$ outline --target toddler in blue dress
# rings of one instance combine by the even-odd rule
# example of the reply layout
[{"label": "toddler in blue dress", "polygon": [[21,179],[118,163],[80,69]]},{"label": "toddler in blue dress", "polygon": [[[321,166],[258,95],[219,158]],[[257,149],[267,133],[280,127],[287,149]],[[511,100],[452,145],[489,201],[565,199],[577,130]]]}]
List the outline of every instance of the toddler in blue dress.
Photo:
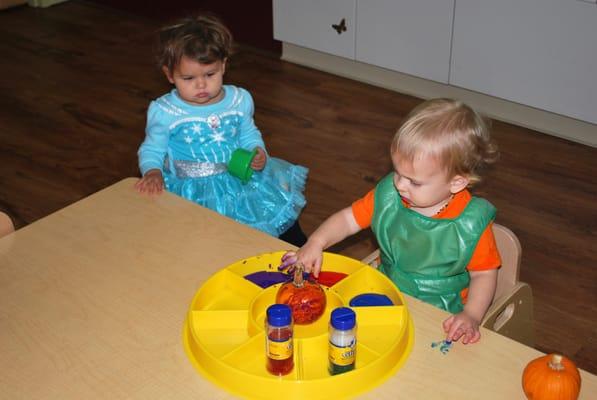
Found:
[{"label": "toddler in blue dress", "polygon": [[[134,185],[140,193],[158,194],[164,189],[246,224],[299,246],[307,240],[298,224],[298,217],[306,201],[303,193],[308,169],[267,155],[261,134],[253,121],[254,105],[251,95],[244,89],[222,83],[232,44],[232,37],[228,29],[216,18],[208,16],[185,19],[160,31],[158,59],[163,72],[175,89],[150,103],[147,116],[146,136],[138,151],[140,169],[143,177]],[[239,148],[257,152],[250,165],[255,172],[246,184],[226,171],[233,152]]]}]

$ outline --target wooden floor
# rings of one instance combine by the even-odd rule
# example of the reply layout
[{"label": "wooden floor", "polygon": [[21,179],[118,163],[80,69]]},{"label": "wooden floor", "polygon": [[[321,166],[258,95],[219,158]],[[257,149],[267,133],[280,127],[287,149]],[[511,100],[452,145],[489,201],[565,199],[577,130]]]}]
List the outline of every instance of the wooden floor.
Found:
[{"label": "wooden floor", "polygon": [[[138,175],[136,151],[144,136],[145,111],[149,101],[170,89],[153,63],[151,51],[156,22],[86,2],[74,0],[45,9],[23,7],[0,11],[0,209],[9,213],[20,228],[125,177]],[[498,206],[498,222],[511,228],[520,238],[523,250],[521,279],[531,284],[535,301],[536,348],[545,352],[559,351],[575,360],[582,368],[597,374],[597,208],[597,150],[497,121],[492,128],[501,149],[501,159],[477,191]],[[226,80],[251,90],[256,103],[256,119],[271,154],[311,168],[307,190],[308,204],[300,220],[308,234],[327,216],[367,192],[390,168],[388,149],[391,138],[407,112],[422,100],[277,60],[274,56],[242,48],[231,60]],[[360,259],[375,247],[370,232],[361,233],[333,249]]]}]

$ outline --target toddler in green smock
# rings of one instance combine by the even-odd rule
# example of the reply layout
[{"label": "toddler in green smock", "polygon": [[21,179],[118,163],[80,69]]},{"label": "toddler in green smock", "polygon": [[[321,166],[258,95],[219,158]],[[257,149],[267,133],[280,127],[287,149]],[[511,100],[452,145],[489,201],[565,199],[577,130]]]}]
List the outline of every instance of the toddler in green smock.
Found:
[{"label": "toddler in green smock", "polygon": [[501,262],[491,227],[495,216],[495,208],[486,200],[472,196],[468,189],[480,180],[479,170],[497,158],[497,148],[492,142],[485,122],[472,108],[458,101],[447,99],[434,99],[421,104],[409,114],[392,141],[390,154],[395,170],[381,179],[373,190],[350,206],[332,215],[310,236],[306,244],[297,251],[287,253],[283,258],[285,264],[300,262],[317,277],[321,268],[323,250],[368,227],[372,228],[380,248],[381,258],[380,271],[389,277],[401,291],[448,311],[454,314],[443,322],[447,340],[473,344],[480,339],[479,326],[493,298],[497,281],[497,270]]}]

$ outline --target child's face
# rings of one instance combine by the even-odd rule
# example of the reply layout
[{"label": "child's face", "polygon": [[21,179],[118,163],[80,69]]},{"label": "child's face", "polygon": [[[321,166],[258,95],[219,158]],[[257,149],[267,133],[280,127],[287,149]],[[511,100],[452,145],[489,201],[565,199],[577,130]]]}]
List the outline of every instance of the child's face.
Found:
[{"label": "child's face", "polygon": [[393,153],[392,158],[395,170],[394,179],[394,184],[403,199],[410,204],[411,208],[420,213],[426,215],[431,216],[438,212],[446,203],[452,194],[456,193],[467,187],[468,179],[459,175],[452,177],[448,177],[445,169],[441,167],[438,160],[428,155],[416,155],[412,162],[405,159],[401,158],[397,151]]},{"label": "child's face", "polygon": [[193,105],[207,105],[215,103],[221,100],[224,95],[222,88],[226,60],[221,61],[219,60],[210,64],[202,64],[196,61],[183,56],[179,64],[171,72],[164,66],[163,70],[170,83],[174,84],[178,91],[179,96],[186,102]]}]

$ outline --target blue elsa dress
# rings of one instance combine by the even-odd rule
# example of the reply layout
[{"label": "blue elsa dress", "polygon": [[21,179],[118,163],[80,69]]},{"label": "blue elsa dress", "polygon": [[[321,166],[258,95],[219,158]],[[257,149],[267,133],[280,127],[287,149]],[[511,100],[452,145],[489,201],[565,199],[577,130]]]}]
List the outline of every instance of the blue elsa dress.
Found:
[{"label": "blue elsa dress", "polygon": [[140,169],[142,174],[152,169],[161,169],[166,190],[203,206],[274,236],[278,237],[294,224],[306,203],[304,191],[308,170],[304,167],[268,156],[265,168],[261,171],[255,171],[248,183],[244,184],[237,178],[229,174],[226,166],[236,148],[252,150],[256,147],[266,148],[253,119],[254,107],[252,98],[248,91],[231,85],[224,85],[224,98],[216,103],[204,106],[188,104],[181,99],[176,89],[150,103],[147,117],[146,136],[138,151]]}]

